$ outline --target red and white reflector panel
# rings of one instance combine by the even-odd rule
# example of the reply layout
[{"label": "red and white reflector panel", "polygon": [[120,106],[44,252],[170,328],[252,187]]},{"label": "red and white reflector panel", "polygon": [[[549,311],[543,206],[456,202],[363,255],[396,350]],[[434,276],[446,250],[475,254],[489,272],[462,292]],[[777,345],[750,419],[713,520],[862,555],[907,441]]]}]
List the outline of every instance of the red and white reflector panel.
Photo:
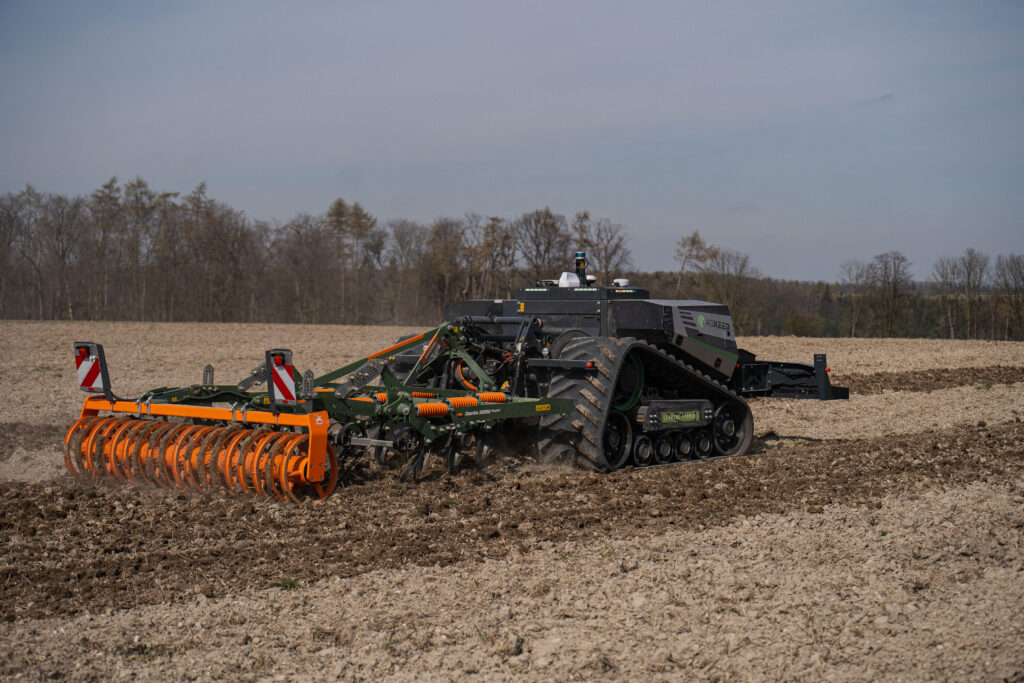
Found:
[{"label": "red and white reflector panel", "polygon": [[266,365],[268,369],[268,392],[271,402],[278,405],[296,405],[297,397],[291,351],[286,349],[273,349],[266,352]]},{"label": "red and white reflector panel", "polygon": [[80,389],[89,393],[102,393],[109,398],[110,394],[109,379],[102,345],[90,342],[74,342],[76,370]]}]

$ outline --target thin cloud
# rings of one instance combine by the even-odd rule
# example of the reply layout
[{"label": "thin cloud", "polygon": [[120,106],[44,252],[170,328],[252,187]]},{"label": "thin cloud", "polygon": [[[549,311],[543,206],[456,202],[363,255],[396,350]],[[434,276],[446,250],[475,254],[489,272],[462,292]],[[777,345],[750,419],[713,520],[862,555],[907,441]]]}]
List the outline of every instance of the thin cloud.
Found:
[{"label": "thin cloud", "polygon": [[724,212],[733,215],[748,215],[760,212],[760,207],[754,204],[747,202],[737,202],[729,205],[725,208]]},{"label": "thin cloud", "polygon": [[895,95],[892,93],[887,93],[877,97],[868,99],[860,100],[856,102],[856,106],[866,106],[890,104],[895,101]]}]

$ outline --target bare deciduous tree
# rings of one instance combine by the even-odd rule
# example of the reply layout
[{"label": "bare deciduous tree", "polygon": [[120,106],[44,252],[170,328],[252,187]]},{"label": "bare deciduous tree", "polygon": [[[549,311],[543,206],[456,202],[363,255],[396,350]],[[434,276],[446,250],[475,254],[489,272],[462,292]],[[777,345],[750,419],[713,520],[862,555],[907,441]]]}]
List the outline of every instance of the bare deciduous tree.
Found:
[{"label": "bare deciduous tree", "polygon": [[749,255],[735,250],[717,248],[709,253],[700,265],[702,279],[714,294],[717,301],[729,306],[735,330],[744,329],[749,319],[746,295],[749,289],[751,279],[760,276],[759,272],[749,264]]},{"label": "bare deciduous tree", "polygon": [[632,267],[632,256],[624,226],[612,222],[606,218],[591,219],[588,211],[577,212],[572,225],[573,237],[577,250],[586,252],[591,269],[599,284],[608,285],[615,276]]},{"label": "bare deciduous tree", "polygon": [[959,271],[962,289],[964,295],[966,338],[972,338],[977,336],[978,320],[978,304],[982,289],[985,285],[987,280],[989,260],[988,256],[972,248],[968,248],[959,260]]},{"label": "bare deciduous tree", "polygon": [[1024,254],[1012,254],[1004,256],[1000,255],[996,260],[995,273],[995,281],[998,294],[1006,306],[1004,336],[1005,340],[1010,338],[1011,325],[1015,325],[1018,338],[1024,333]]},{"label": "bare deciduous tree", "polygon": [[567,229],[566,220],[563,215],[553,213],[550,208],[546,208],[524,214],[514,221],[512,229],[524,276],[532,282],[557,276],[564,269],[571,244],[571,239]]},{"label": "bare deciduous tree", "polygon": [[932,280],[938,290],[943,303],[950,339],[955,338],[955,331],[961,279],[960,264],[959,260],[951,257],[941,257],[935,263],[932,270]]},{"label": "bare deciduous tree", "polygon": [[706,262],[717,256],[717,248],[706,244],[699,231],[695,230],[691,234],[680,237],[676,244],[675,254],[676,260],[679,266],[674,295],[680,296],[684,279],[696,272],[700,272]]},{"label": "bare deciduous tree", "polygon": [[850,337],[857,337],[857,326],[859,322],[870,283],[871,270],[868,263],[854,259],[843,262],[840,268],[840,281],[848,290],[851,312]]},{"label": "bare deciduous tree", "polygon": [[870,265],[872,284],[881,315],[883,336],[891,337],[895,334],[900,316],[900,305],[909,292],[912,284],[909,270],[910,262],[900,251],[891,251],[883,254],[876,255]]}]

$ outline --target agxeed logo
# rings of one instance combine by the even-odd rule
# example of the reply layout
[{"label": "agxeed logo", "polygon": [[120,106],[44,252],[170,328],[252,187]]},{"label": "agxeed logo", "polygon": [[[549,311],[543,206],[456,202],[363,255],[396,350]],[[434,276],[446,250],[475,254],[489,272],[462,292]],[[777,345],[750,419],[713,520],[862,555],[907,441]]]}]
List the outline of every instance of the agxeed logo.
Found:
[{"label": "agxeed logo", "polygon": [[699,314],[697,318],[697,323],[700,328],[710,327],[722,330],[727,334],[731,334],[731,325],[728,323],[712,319],[707,319],[703,314]]}]

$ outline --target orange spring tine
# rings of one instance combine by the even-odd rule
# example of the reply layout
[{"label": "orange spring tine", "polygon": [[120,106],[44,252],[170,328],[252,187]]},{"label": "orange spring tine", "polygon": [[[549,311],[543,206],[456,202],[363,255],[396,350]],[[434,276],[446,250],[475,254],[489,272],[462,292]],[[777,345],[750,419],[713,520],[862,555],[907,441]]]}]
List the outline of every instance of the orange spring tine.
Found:
[{"label": "orange spring tine", "polygon": [[96,430],[108,418],[100,417],[94,417],[85,427],[82,432],[77,438],[76,456],[81,464],[81,470],[83,474],[87,472],[91,475],[92,473],[91,462],[88,455],[90,446]]},{"label": "orange spring tine", "polygon": [[288,456],[288,447],[297,437],[291,433],[281,438],[277,439],[273,447],[270,451],[262,473],[265,486],[263,490],[267,496],[279,500],[285,500],[283,491],[279,490],[276,485],[275,473],[282,467]]},{"label": "orange spring tine", "polygon": [[276,473],[277,477],[277,488],[283,494],[281,500],[290,500],[301,505],[302,501],[295,494],[293,488],[294,484],[291,478],[293,473],[304,466],[306,456],[300,454],[299,447],[309,437],[300,434],[297,438],[290,440],[282,456]]},{"label": "orange spring tine", "polygon": [[90,432],[93,425],[102,419],[96,416],[82,417],[70,427],[64,440],[65,458],[65,463],[69,471],[74,477],[79,478],[87,472],[85,460],[82,456],[82,443]]},{"label": "orange spring tine", "polygon": [[255,430],[251,429],[241,429],[236,435],[231,438],[218,454],[217,469],[221,476],[224,487],[230,492],[235,492],[232,482],[232,465],[237,448],[242,441],[248,439],[254,434]]},{"label": "orange spring tine", "polygon": [[203,472],[205,464],[203,460],[203,454],[210,439],[217,435],[218,428],[210,425],[201,428],[188,438],[188,443],[185,447],[182,475],[186,483],[203,494],[207,494],[211,491],[203,485]]},{"label": "orange spring tine", "polygon": [[380,392],[373,395],[377,402],[383,403],[387,403],[388,396],[386,392]]},{"label": "orange spring tine", "polygon": [[97,476],[103,476],[116,479],[117,478],[110,469],[106,453],[114,436],[123,425],[125,419],[121,418],[115,418],[103,428],[102,432],[99,433],[93,443],[91,456],[94,468],[94,474]]},{"label": "orange spring tine", "polygon": [[246,485],[245,478],[245,464],[249,456],[249,452],[255,442],[267,432],[267,428],[261,426],[255,429],[239,446],[234,454],[230,464],[231,470],[234,474],[234,482],[238,485],[234,492],[250,494],[251,492]]},{"label": "orange spring tine", "polygon": [[339,474],[339,464],[338,457],[332,446],[328,445],[327,447],[328,469],[328,480],[325,482],[313,483],[312,486],[317,495],[316,501],[323,500],[333,493],[337,485]]},{"label": "orange spring tine", "polygon": [[212,426],[203,426],[190,436],[185,448],[181,465],[183,469],[183,478],[188,485],[203,493],[208,493],[207,489],[202,487],[200,467],[202,449],[211,433],[219,428]]},{"label": "orange spring tine", "polygon": [[243,455],[242,469],[239,472],[239,480],[242,484],[242,490],[251,496],[256,496],[256,485],[253,481],[253,468],[255,464],[257,454],[263,449],[263,444],[277,432],[267,431],[255,438]]},{"label": "orange spring tine", "polygon": [[410,393],[410,396],[414,398],[436,398],[436,393],[430,392],[414,392],[416,391]]},{"label": "orange spring tine", "polygon": [[203,476],[203,481],[209,491],[220,486],[220,480],[214,476],[217,466],[217,455],[224,440],[229,437],[234,430],[239,429],[235,424],[212,431],[203,443],[202,459],[200,463],[200,472]]},{"label": "orange spring tine", "polygon": [[163,476],[163,482],[157,485],[165,488],[174,488],[176,477],[174,473],[173,460],[180,437],[185,431],[186,433],[191,426],[183,424],[175,424],[174,428],[169,431],[162,439],[158,453],[159,462],[160,466],[159,470]]},{"label": "orange spring tine", "polygon": [[167,445],[181,426],[176,423],[168,423],[168,427],[160,432],[152,441],[152,447],[148,454],[151,467],[153,485],[159,488],[166,488],[169,484],[170,476],[165,467]]},{"label": "orange spring tine", "polygon": [[[95,455],[97,447],[102,445],[102,434],[112,425],[118,421],[114,418],[108,417],[102,419],[95,425],[86,438],[83,444],[83,454],[85,458],[86,469],[96,477],[102,476],[102,466],[97,472]],[[102,464],[102,457],[98,460]]]},{"label": "orange spring tine", "polygon": [[172,471],[175,476],[175,487],[183,489],[188,488],[188,482],[186,478],[188,473],[187,451],[192,442],[192,437],[202,428],[196,425],[192,425],[181,433],[177,439],[177,443],[173,450],[173,458],[171,459]]},{"label": "orange spring tine", "polygon": [[163,458],[164,446],[177,426],[175,423],[161,422],[159,427],[153,430],[147,440],[145,449],[140,452],[140,471],[145,481],[155,487],[163,487],[159,480],[160,473],[163,469]]},{"label": "orange spring tine", "polygon": [[69,427],[64,439],[63,445],[65,456],[65,465],[71,475],[76,478],[80,477],[83,471],[80,458],[77,454],[73,454],[72,444],[79,439],[79,433],[96,417],[84,417],[79,419]]},{"label": "orange spring tine", "polygon": [[168,488],[179,488],[179,476],[177,465],[177,452],[182,443],[183,438],[195,425],[188,425],[176,427],[167,446],[163,455],[164,472],[166,476],[166,481]]},{"label": "orange spring tine", "polygon": [[279,476],[282,469],[286,470],[288,455],[291,445],[296,439],[296,435],[292,434],[276,442],[270,454],[270,458],[264,469],[264,491],[276,500],[282,501],[286,499],[284,492],[278,485]]},{"label": "orange spring tine", "polygon": [[[277,433],[269,430],[264,430],[258,438],[251,442],[246,450],[243,454],[244,460],[241,467],[238,470],[239,480],[242,490],[246,493],[252,495],[256,495],[256,485],[251,475],[256,471],[256,465],[258,461],[258,455],[262,450],[267,441],[271,439]],[[259,475],[255,475],[257,482]]]},{"label": "orange spring tine", "polygon": [[192,442],[192,438],[203,428],[195,425],[192,425],[180,435],[173,450],[173,458],[171,459],[176,487],[182,489],[187,488],[188,484],[187,478],[188,474],[188,462],[187,458]]},{"label": "orange spring tine", "polygon": [[193,439],[193,448],[189,462],[190,483],[199,491],[205,493],[210,493],[209,483],[206,477],[206,451],[211,441],[220,435],[224,428],[215,426],[207,426],[202,432]]},{"label": "orange spring tine", "polygon": [[270,494],[264,490],[263,486],[262,477],[264,468],[268,466],[268,462],[270,459],[270,447],[288,435],[283,432],[271,432],[271,435],[266,439],[262,441],[252,461],[252,466],[251,471],[253,487],[257,495],[263,497],[269,497]]},{"label": "orange spring tine", "polygon": [[123,439],[118,445],[116,456],[121,472],[127,481],[133,482],[136,477],[134,470],[134,460],[132,457],[133,450],[137,440],[139,432],[144,430],[149,425],[148,421],[140,420],[136,419],[125,434]]},{"label": "orange spring tine", "polygon": [[479,405],[479,399],[472,397],[453,397],[448,399],[448,403],[453,407],[469,407]]},{"label": "orange spring tine", "polygon": [[164,477],[163,485],[167,488],[177,488],[177,481],[178,477],[175,459],[176,459],[177,449],[181,442],[181,437],[191,429],[191,425],[178,424],[165,438],[166,443],[161,450],[161,459],[162,473]]},{"label": "orange spring tine", "polygon": [[167,423],[159,421],[151,421],[142,431],[142,433],[137,435],[135,444],[132,455],[134,463],[134,469],[138,477],[151,487],[154,483],[147,474],[144,465],[147,461],[142,457],[144,447],[148,456],[152,450],[153,436],[169,426]]},{"label": "orange spring tine", "polygon": [[199,439],[194,440],[195,448],[192,452],[190,460],[190,470],[193,481],[191,483],[198,490],[205,493],[210,492],[210,484],[207,474],[207,450],[211,442],[220,435],[224,428],[220,427],[209,426]]},{"label": "orange spring tine", "polygon": [[280,489],[284,496],[282,500],[291,500],[300,505],[304,502],[293,492],[297,481],[305,484],[309,458],[308,453],[309,436],[300,434],[289,444],[286,450],[286,456],[283,460],[279,475]]},{"label": "orange spring tine", "polygon": [[202,450],[201,474],[209,491],[222,485],[215,475],[215,470],[218,460],[218,455],[223,444],[235,433],[241,428],[235,424],[228,427],[219,429],[207,438]]},{"label": "orange spring tine", "polygon": [[481,392],[476,395],[482,402],[497,403],[503,403],[507,402],[507,396],[501,392]]},{"label": "orange spring tine", "polygon": [[265,469],[265,489],[268,495],[279,501],[287,501],[286,490],[278,486],[282,471],[287,474],[287,467],[292,445],[304,436],[300,434],[287,433],[285,437],[276,443],[270,457],[270,461]]},{"label": "orange spring tine", "polygon": [[238,491],[243,494],[252,495],[253,493],[247,480],[248,463],[252,460],[254,449],[266,435],[268,430],[263,428],[258,428],[254,434],[244,442],[236,454],[235,466],[234,468],[235,482],[238,486]]},{"label": "orange spring tine", "polygon": [[113,433],[111,439],[105,442],[104,449],[104,453],[106,465],[106,470],[111,477],[122,482],[127,482],[127,478],[121,471],[118,462],[117,455],[118,447],[125,434],[136,422],[136,420],[128,419],[121,419]]},{"label": "orange spring tine", "polygon": [[134,471],[132,453],[140,432],[144,431],[149,425],[148,421],[135,419],[124,434],[122,440],[116,444],[115,453],[115,460],[125,480],[130,482],[135,480],[136,476]]}]

